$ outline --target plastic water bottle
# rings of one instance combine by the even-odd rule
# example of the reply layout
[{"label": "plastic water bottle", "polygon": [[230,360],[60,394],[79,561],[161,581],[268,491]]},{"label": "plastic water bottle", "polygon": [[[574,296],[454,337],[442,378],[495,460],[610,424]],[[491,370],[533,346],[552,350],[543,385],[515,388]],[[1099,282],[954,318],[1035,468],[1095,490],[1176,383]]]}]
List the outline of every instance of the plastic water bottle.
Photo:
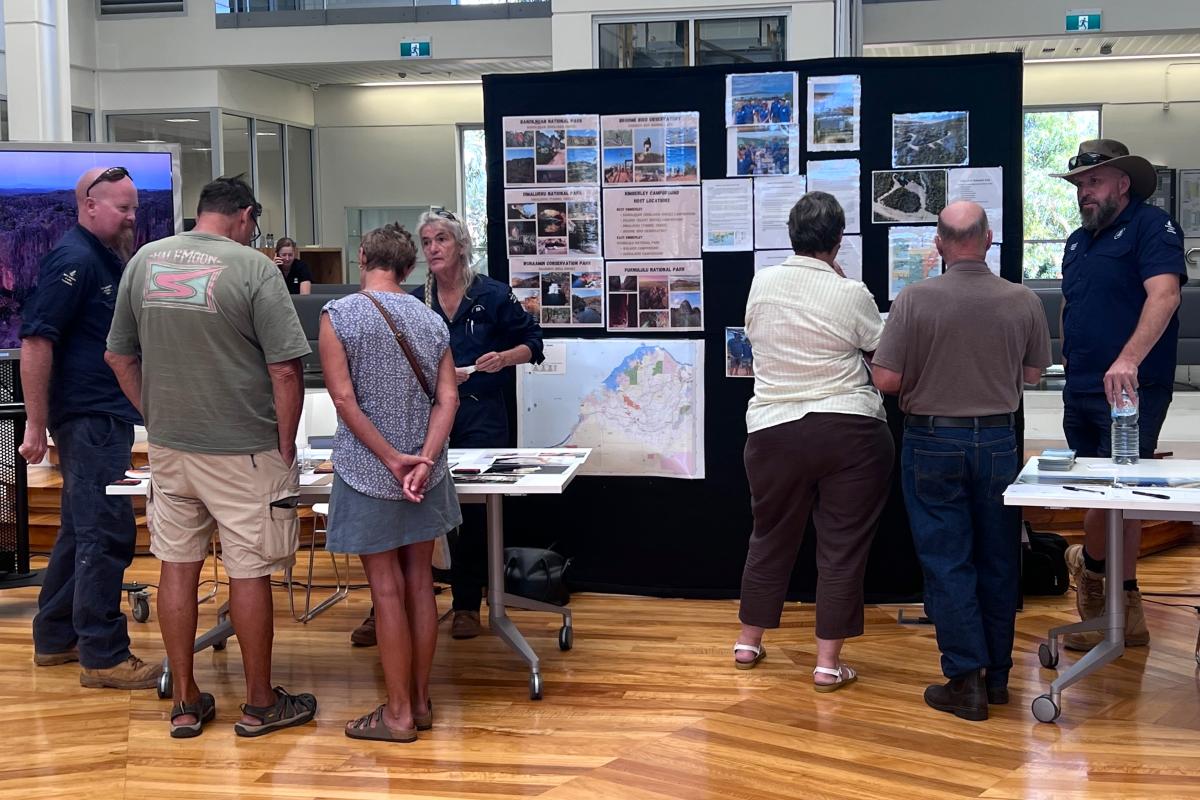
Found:
[{"label": "plastic water bottle", "polygon": [[1140,451],[1139,432],[1139,415],[1137,407],[1130,398],[1126,391],[1122,390],[1120,397],[1111,409],[1111,452],[1113,462],[1117,464],[1138,464]]}]

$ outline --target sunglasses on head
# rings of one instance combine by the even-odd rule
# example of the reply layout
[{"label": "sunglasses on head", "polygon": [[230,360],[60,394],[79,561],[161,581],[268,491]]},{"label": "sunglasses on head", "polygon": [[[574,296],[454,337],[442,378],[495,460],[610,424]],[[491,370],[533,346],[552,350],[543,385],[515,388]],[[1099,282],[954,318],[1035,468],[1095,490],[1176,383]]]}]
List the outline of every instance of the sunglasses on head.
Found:
[{"label": "sunglasses on head", "polygon": [[1111,160],[1112,156],[1106,154],[1094,152],[1081,153],[1070,158],[1068,162],[1068,171],[1073,170],[1081,166],[1093,166]]},{"label": "sunglasses on head", "polygon": [[106,169],[94,180],[89,185],[85,191],[85,197],[90,196],[90,191],[101,182],[117,182],[127,177],[131,177],[130,173],[126,167],[117,166]]},{"label": "sunglasses on head", "polygon": [[458,218],[453,212],[446,210],[442,209],[435,212],[437,216],[447,219],[454,222],[459,222]]}]

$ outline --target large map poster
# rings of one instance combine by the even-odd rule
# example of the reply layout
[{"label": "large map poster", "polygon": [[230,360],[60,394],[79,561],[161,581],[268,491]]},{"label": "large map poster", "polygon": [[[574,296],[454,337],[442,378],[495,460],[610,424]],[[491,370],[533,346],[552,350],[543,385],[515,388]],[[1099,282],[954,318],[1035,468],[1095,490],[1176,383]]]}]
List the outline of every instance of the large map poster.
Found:
[{"label": "large map poster", "polygon": [[703,340],[561,339],[546,343],[547,364],[520,367],[518,382],[518,447],[589,447],[595,449],[579,474],[626,476],[655,476],[700,479],[705,477],[703,361],[704,341]]}]

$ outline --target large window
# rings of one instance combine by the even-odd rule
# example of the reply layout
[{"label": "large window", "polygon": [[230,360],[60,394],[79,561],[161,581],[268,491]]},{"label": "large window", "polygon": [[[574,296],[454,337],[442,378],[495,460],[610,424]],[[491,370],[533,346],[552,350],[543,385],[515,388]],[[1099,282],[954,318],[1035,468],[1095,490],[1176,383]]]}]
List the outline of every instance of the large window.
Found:
[{"label": "large window", "polygon": [[187,111],[129,114],[111,114],[106,117],[109,142],[174,143],[180,145],[181,198],[184,218],[194,218],[201,189],[212,179],[212,140],[210,111]]},{"label": "large window", "polygon": [[90,142],[94,140],[92,126],[92,114],[88,112],[72,110],[72,142]]},{"label": "large window", "polygon": [[666,67],[717,64],[737,64],[781,61],[786,59],[786,16],[742,17],[715,16],[666,20],[640,20],[599,24],[597,29],[598,41],[598,67],[605,68]]},{"label": "large window", "polygon": [[312,148],[312,130],[291,126],[287,126],[287,156],[288,172],[287,189],[290,213],[287,233],[302,246],[317,244],[315,233]]},{"label": "large window", "polygon": [[487,187],[486,158],[483,128],[475,126],[462,126],[460,133],[461,193],[460,209],[464,217],[471,235],[475,249],[473,259],[477,269],[487,274],[487,231],[486,194]]},{"label": "large window", "polygon": [[1079,225],[1079,215],[1074,188],[1065,180],[1050,177],[1051,173],[1065,172],[1070,157],[1076,154],[1080,142],[1100,137],[1100,110],[1092,108],[1037,110],[1025,112],[1024,120],[1024,278],[1029,279],[1060,279],[1062,257],[1065,240]]},{"label": "large window", "polygon": [[257,151],[255,160],[258,165],[256,196],[263,208],[260,226],[267,245],[285,235],[286,225],[284,203],[284,152],[283,125],[278,123],[255,120],[254,128]]}]

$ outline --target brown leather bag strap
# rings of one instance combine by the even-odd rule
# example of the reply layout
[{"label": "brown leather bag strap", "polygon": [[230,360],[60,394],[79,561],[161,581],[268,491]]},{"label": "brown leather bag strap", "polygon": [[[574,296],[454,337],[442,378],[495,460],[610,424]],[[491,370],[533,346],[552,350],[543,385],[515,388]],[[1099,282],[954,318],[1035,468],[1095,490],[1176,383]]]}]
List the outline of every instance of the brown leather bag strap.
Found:
[{"label": "brown leather bag strap", "polygon": [[368,298],[377,308],[394,335],[394,339],[403,352],[424,391],[432,404],[435,400],[435,394],[431,390],[427,380],[421,369],[419,364],[409,345],[390,314],[382,304],[372,295],[364,291],[357,292]]}]

